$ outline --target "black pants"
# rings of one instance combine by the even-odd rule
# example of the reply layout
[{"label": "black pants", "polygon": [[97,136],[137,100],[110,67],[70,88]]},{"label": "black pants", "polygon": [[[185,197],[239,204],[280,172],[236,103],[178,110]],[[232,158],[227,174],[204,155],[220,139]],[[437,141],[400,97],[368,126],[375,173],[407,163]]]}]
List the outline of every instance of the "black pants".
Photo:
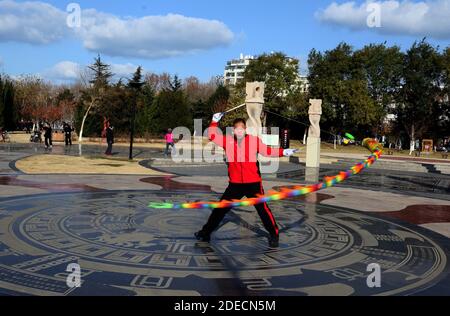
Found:
[{"label": "black pants", "polygon": [[165,156],[169,156],[169,153],[170,155],[175,145],[173,144],[175,143],[166,143],[166,145]]},{"label": "black pants", "polygon": [[65,142],[66,146],[72,145],[72,139],[71,134],[65,134]]},{"label": "black pants", "polygon": [[[235,184],[231,183],[223,195],[221,201],[241,200],[245,196],[248,198],[254,198],[258,195],[263,195],[264,191],[262,183],[241,184]],[[279,230],[275,219],[267,203],[256,205],[255,207],[263,223],[266,230],[273,236],[278,236]],[[215,231],[231,209],[214,209],[207,223],[203,228],[203,232],[209,235]]]},{"label": "black pants", "polygon": [[45,146],[47,147],[52,146],[52,138],[50,137],[45,137]]},{"label": "black pants", "polygon": [[112,155],[112,152],[113,142],[108,142],[108,146],[106,151],[105,154],[108,155]]}]

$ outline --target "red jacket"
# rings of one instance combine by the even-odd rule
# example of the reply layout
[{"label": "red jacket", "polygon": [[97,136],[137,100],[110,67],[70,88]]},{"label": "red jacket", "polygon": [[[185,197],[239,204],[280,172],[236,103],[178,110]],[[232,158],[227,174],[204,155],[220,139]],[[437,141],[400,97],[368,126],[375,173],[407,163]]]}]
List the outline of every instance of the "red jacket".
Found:
[{"label": "red jacket", "polygon": [[234,136],[225,136],[218,127],[218,123],[213,122],[210,126],[208,132],[209,139],[225,150],[228,164],[229,179],[230,183],[240,184],[257,183],[262,181],[258,159],[258,153],[266,157],[283,157],[283,149],[267,147],[260,138],[250,135],[246,135],[244,139],[239,142]]}]

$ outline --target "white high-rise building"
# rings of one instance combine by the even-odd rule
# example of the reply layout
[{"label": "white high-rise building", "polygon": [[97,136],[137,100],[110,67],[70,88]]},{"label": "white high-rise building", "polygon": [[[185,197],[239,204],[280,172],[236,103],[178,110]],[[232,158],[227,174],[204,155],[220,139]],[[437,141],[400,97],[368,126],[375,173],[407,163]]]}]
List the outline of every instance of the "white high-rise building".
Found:
[{"label": "white high-rise building", "polygon": [[297,78],[298,85],[300,89],[301,93],[307,93],[309,90],[309,81],[307,76],[299,75],[298,80]]},{"label": "white high-rise building", "polygon": [[235,85],[239,80],[243,79],[244,72],[247,66],[250,64],[251,60],[253,60],[256,58],[253,56],[248,55],[244,56],[242,53],[239,58],[240,59],[235,59],[227,62],[224,73],[224,81],[225,85]]},{"label": "white high-rise building", "polygon": [[[237,85],[238,81],[244,79],[244,73],[246,69],[249,65],[251,61],[256,59],[256,57],[251,55],[245,55],[241,54],[239,58],[240,59],[236,59],[228,61],[225,68],[223,81],[225,85]],[[309,88],[309,82],[307,76],[303,76],[298,73],[297,84],[299,89],[304,93],[308,92]],[[289,60],[294,60],[294,58],[288,56]]]}]

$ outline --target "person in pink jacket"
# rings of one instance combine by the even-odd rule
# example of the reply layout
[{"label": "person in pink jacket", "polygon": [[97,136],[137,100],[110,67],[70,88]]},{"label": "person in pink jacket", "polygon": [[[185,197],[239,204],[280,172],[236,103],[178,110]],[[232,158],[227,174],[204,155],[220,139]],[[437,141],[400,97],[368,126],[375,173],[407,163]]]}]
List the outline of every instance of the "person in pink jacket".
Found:
[{"label": "person in pink jacket", "polygon": [[[168,157],[170,153],[171,153],[175,146],[174,140],[173,133],[172,129],[168,129],[166,136],[165,134],[166,148],[165,153],[165,157]],[[170,148],[170,152],[169,150]]]}]

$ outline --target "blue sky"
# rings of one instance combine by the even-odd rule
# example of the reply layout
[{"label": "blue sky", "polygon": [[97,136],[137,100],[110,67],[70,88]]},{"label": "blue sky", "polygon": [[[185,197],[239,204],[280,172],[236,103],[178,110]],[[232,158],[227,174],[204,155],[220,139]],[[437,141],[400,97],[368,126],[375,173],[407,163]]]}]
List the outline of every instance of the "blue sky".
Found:
[{"label": "blue sky", "polygon": [[[55,34],[56,39],[35,40],[28,34],[50,35],[64,23],[61,17],[70,1],[42,1],[31,7],[28,1],[0,0],[0,71],[13,75],[28,73],[39,74],[50,80],[72,80],[74,75],[67,69],[74,65],[87,65],[99,51],[108,63],[119,65],[115,68],[120,74],[140,64],[149,72],[167,72],[185,77],[193,74],[205,81],[215,75],[222,75],[225,61],[237,57],[241,53],[255,55],[265,52],[282,51],[301,60],[302,72],[306,72],[306,59],[311,49],[325,50],[334,48],[342,40],[358,48],[370,43],[381,43],[385,41],[390,45],[399,45],[405,50],[415,41],[426,35],[432,44],[447,47],[450,43],[450,26],[447,20],[450,13],[450,1],[445,0],[429,1],[400,1],[398,7],[391,7],[381,0],[381,28],[370,28],[363,24],[366,1],[357,1],[353,4],[340,1],[310,0],[281,0],[275,1],[239,0],[217,1],[195,0],[150,0],[146,1],[102,0],[77,1],[82,10],[95,9],[95,13],[81,14],[81,19],[88,15],[91,25],[77,35]],[[170,14],[179,15],[170,22],[163,22],[158,34],[147,37],[145,26],[154,24],[148,20],[143,21],[138,33],[132,28],[120,30],[123,21],[138,20],[146,17],[159,16],[166,17]],[[106,13],[113,24],[103,24],[95,19],[100,19],[100,13]],[[43,3],[54,7],[53,14],[39,8]],[[106,25],[118,25],[112,35]],[[142,49],[147,50],[139,55],[129,51]],[[19,23],[7,24],[12,15]],[[39,14],[43,15],[35,23],[31,20]],[[143,40],[133,42],[132,38],[140,36]],[[158,51],[157,57],[147,51]],[[191,18],[200,19],[195,21],[184,20]],[[165,40],[166,30],[169,40]],[[27,24],[25,29],[20,23]]]}]

